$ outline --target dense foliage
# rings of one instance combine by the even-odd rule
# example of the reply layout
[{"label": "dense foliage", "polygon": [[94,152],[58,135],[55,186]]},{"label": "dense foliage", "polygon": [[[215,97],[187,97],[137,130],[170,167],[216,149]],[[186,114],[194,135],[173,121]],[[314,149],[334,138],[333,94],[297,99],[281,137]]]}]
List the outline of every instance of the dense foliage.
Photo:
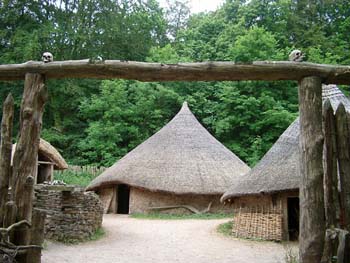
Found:
[{"label": "dense foliage", "polygon": [[[65,0],[5,0],[0,2],[0,63],[20,63],[29,60],[39,60],[43,50],[52,52],[56,60],[93,58],[99,55],[106,59],[153,61],[173,63],[183,61],[231,60],[244,62],[256,60],[285,60],[291,50],[297,47],[307,53],[310,62],[350,64],[350,2],[341,0],[327,1],[281,0],[227,0],[221,8],[214,12],[191,15],[184,1],[171,1],[168,10],[161,9],[156,0],[91,0],[87,1]],[[206,128],[237,155],[251,165],[256,163],[297,115],[297,95],[296,82],[202,82],[144,83],[120,80],[67,80],[52,80],[48,82],[50,98],[45,111],[43,127],[43,136],[60,150],[69,163],[80,164],[110,165],[159,129],[176,114],[184,100],[188,101],[191,109]],[[2,102],[9,91],[14,94],[18,108],[22,91],[23,82],[0,83],[0,98]]]}]

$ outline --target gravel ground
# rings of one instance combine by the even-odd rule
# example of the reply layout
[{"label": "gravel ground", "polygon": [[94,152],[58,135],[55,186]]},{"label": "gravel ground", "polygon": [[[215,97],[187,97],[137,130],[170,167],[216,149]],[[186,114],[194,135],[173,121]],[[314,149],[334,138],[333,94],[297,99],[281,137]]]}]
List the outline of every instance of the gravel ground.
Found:
[{"label": "gravel ground", "polygon": [[272,242],[251,241],[225,237],[216,232],[216,227],[229,219],[211,220],[155,220],[135,219],[119,215],[105,215],[103,224],[106,234],[102,239],[77,245],[65,245],[58,243],[48,242],[47,248],[43,252],[42,263],[59,263],[63,262],[78,263],[139,263],[157,262],[162,263],[184,262],[189,263],[245,263],[249,262],[260,263],[283,263],[286,251],[283,245]]}]

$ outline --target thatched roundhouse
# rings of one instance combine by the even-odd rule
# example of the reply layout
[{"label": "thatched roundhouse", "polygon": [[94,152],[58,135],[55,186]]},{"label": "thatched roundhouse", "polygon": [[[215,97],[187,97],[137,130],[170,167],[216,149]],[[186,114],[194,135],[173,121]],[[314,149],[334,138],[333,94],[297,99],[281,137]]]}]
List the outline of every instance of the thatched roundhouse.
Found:
[{"label": "thatched roundhouse", "polygon": [[[51,181],[53,178],[53,170],[63,170],[68,168],[68,165],[64,159],[55,147],[54,147],[48,142],[43,139],[40,139],[38,153],[38,165],[37,174],[35,182],[39,184],[45,181]],[[12,160],[14,155],[16,144],[14,144],[12,148]]]},{"label": "thatched roundhouse", "polygon": [[104,203],[105,212],[120,213],[127,213],[148,212],[150,207],[181,205],[189,205],[202,211],[212,201],[211,211],[219,210],[222,206],[219,201],[227,186],[233,182],[237,176],[246,173],[251,169],[234,154],[213,137],[198,121],[189,109],[185,101],[180,111],[168,124],[144,142],[131,151],[91,182],[87,189],[96,191]]},{"label": "thatched roundhouse", "polygon": [[[297,239],[299,226],[299,144],[299,118],[297,118],[287,129],[260,161],[248,174],[241,176],[235,180],[229,189],[223,196],[221,200],[226,203],[230,203],[233,207],[235,215],[233,226],[233,232],[235,236],[249,238],[258,238],[270,240],[289,240]],[[350,110],[350,102],[338,88],[334,85],[323,85],[322,90],[323,102],[328,98],[334,111],[335,111],[341,101],[349,112]]]}]

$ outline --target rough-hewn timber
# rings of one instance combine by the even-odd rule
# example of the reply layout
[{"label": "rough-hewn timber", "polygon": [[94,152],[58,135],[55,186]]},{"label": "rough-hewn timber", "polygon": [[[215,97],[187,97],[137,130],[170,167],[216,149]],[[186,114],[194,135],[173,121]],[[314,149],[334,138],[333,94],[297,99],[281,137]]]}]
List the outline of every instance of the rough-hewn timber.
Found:
[{"label": "rough-hewn timber", "polygon": [[340,188],[341,212],[341,227],[349,231],[350,231],[350,168],[350,137],[349,121],[347,118],[347,114],[344,105],[340,104],[336,112],[336,121],[338,153],[339,172]]},{"label": "rough-hewn timber", "polygon": [[6,203],[5,210],[5,214],[4,221],[3,223],[4,227],[8,227],[15,223],[16,219],[16,206],[14,201],[9,201]]},{"label": "rough-hewn timber", "polygon": [[335,255],[336,248],[337,246],[336,241],[336,237],[331,229],[339,225],[337,221],[337,215],[339,215],[339,209],[337,168],[336,137],[335,122],[335,118],[331,104],[329,100],[326,100],[323,106],[324,150],[324,192],[325,208],[326,226],[327,230],[325,236],[325,241],[323,254],[322,258],[321,263],[331,263],[333,255]]},{"label": "rough-hewn timber", "polygon": [[[32,226],[30,230],[30,244],[33,245],[42,246],[42,245],[44,241],[44,233],[45,221],[46,213],[43,211],[36,209],[34,209],[32,219]],[[41,249],[36,248],[32,248],[34,249],[29,250],[27,256],[27,263],[40,263],[41,261]]]},{"label": "rough-hewn timber", "polygon": [[13,98],[11,94],[9,94],[5,101],[3,105],[3,115],[1,125],[1,134],[0,157],[0,227],[2,227],[5,213],[6,204],[8,196],[8,192],[9,182],[11,174],[11,163],[12,141],[12,133],[14,110],[14,102]]},{"label": "rough-hewn timber", "polygon": [[339,209],[338,198],[337,199],[338,193],[337,163],[336,142],[335,119],[332,107],[329,100],[324,103],[323,112],[324,134],[324,190],[325,208],[326,224],[326,228],[338,227],[336,217],[338,213],[337,209]]},{"label": "rough-hewn timber", "polygon": [[88,59],[84,60],[59,61],[47,63],[31,61],[21,64],[16,64],[0,65],[0,80],[23,80],[26,73],[36,73],[45,74],[47,78],[112,78],[133,79],[141,81],[219,81],[250,80],[300,80],[305,77],[310,76],[319,76],[323,83],[342,84],[346,84],[350,83],[350,66],[339,66],[302,62],[276,61],[259,61],[247,63],[223,62],[207,62],[170,64],[112,60],[93,62]]},{"label": "rough-hewn timber", "polygon": [[324,242],[325,228],[325,222],[323,186],[323,143],[322,120],[322,90],[320,77],[313,76],[302,79],[299,85],[299,102],[300,124],[300,173],[301,177],[300,184],[300,235],[299,250],[301,263],[309,263],[320,262],[322,255]]},{"label": "rough-hewn timber", "polygon": [[[17,222],[24,219],[30,222],[32,214],[32,206],[34,194],[32,183],[34,183],[35,174],[37,167],[37,158],[40,136],[44,105],[47,99],[47,91],[44,84],[44,76],[39,74],[28,73],[25,78],[25,82],[20,115],[20,126],[19,137],[13,161],[13,174],[14,180],[13,189],[14,199],[17,206]],[[17,245],[27,245],[29,241],[29,230],[21,228],[16,231],[14,242]],[[17,261],[20,262],[26,262],[25,256]]]}]

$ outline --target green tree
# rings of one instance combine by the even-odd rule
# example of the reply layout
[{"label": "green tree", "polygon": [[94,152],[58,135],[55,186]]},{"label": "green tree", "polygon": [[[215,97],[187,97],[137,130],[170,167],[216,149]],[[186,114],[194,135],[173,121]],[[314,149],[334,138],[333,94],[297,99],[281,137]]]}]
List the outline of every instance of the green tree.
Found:
[{"label": "green tree", "polygon": [[130,81],[103,81],[101,88],[100,93],[83,102],[80,107],[81,115],[85,117],[88,121],[89,125],[86,131],[86,135],[84,139],[80,141],[79,148],[82,153],[82,163],[104,165],[110,165],[123,156],[132,149],[152,135],[172,118],[178,110],[181,104],[178,95],[170,90],[166,89],[158,84],[141,83]]}]

